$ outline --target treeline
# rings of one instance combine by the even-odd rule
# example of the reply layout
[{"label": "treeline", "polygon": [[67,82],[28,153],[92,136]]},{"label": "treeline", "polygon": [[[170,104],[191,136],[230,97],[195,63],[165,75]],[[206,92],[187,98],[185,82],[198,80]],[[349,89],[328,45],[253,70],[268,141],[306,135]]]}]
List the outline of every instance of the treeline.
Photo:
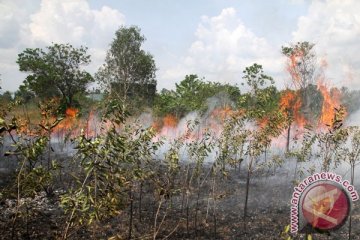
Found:
[{"label": "treeline", "polygon": [[[77,48],[69,44],[52,44],[45,49],[35,48],[28,48],[19,54],[17,60],[19,70],[28,74],[23,83],[13,95],[8,90],[0,95],[0,101],[3,105],[15,99],[24,103],[47,101],[54,98],[59,99],[59,112],[64,113],[66,108],[72,107],[79,108],[86,108],[101,99],[111,98],[120,100],[125,108],[132,114],[139,114],[146,108],[151,108],[156,115],[161,117],[170,114],[180,118],[193,111],[205,112],[209,104],[209,99],[213,97],[226,102],[220,103],[229,107],[246,109],[253,108],[266,113],[280,107],[280,99],[289,89],[277,89],[275,82],[270,76],[265,75],[261,66],[255,63],[244,70],[244,76],[239,76],[239,84],[234,85],[217,82],[209,82],[195,74],[186,75],[183,80],[176,84],[173,90],[164,89],[157,91],[156,66],[153,56],[141,48],[145,38],[138,27],[128,27],[122,26],[116,31],[115,36],[107,52],[105,62],[93,76],[83,69],[91,62],[87,47],[81,46]],[[320,115],[323,98],[316,84],[317,69],[321,68],[317,65],[312,43],[302,42],[290,46],[282,47],[282,52],[288,59],[286,66],[289,73],[289,84],[297,93],[301,99],[301,111],[305,115],[311,111],[312,116],[307,116],[308,120],[315,120],[313,116]],[[351,90],[344,87],[340,89],[329,89],[330,95],[335,91],[340,91],[341,101],[349,113],[356,111],[360,102],[360,90]],[[256,74],[260,70],[265,77],[252,83],[245,75]],[[240,86],[245,85],[249,91],[241,92]]]}]

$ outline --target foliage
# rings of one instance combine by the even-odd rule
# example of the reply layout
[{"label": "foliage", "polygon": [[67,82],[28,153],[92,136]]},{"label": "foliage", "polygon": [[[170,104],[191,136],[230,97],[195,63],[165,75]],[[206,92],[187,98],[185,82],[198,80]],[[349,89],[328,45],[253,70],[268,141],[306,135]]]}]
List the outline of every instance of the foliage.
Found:
[{"label": "foliage", "polygon": [[[275,87],[273,78],[265,74],[262,66],[255,63],[244,70],[243,83],[249,91],[242,94],[237,86],[215,82],[207,82],[195,75],[188,75],[171,90],[164,89],[156,95],[155,64],[152,55],[142,50],[141,46],[145,40],[137,27],[120,27],[108,51],[104,66],[99,69],[96,78],[108,93],[99,112],[100,132],[91,136],[83,131],[71,141],[75,149],[73,161],[66,174],[74,182],[60,195],[60,202],[66,216],[63,238],[69,238],[76,230],[104,224],[115,216],[121,219],[119,224],[128,226],[127,239],[135,238],[133,231],[146,232],[154,239],[158,238],[166,220],[174,224],[174,229],[161,236],[166,239],[179,228],[186,228],[187,238],[191,238],[192,228],[197,239],[200,226],[208,227],[212,215],[214,237],[217,238],[217,227],[218,203],[227,193],[218,187],[220,182],[230,180],[230,171],[240,175],[238,180],[246,179],[243,197],[244,203],[244,232],[247,226],[248,206],[254,173],[271,168],[275,170],[292,157],[296,158],[295,177],[304,171],[298,169],[299,163],[308,163],[313,165],[304,164],[308,172],[315,171],[316,163],[320,161],[322,170],[327,171],[338,166],[342,160],[350,164],[352,183],[355,176],[355,169],[360,153],[360,135],[358,127],[342,127],[346,112],[343,108],[337,109],[332,125],[320,130],[306,124],[302,137],[292,150],[285,153],[274,154],[271,148],[273,141],[287,130],[290,137],[290,128],[297,114],[293,108],[298,96],[312,98],[311,102],[306,100],[302,110],[314,114],[314,122],[320,113],[322,96],[316,86],[311,83],[315,72],[313,44],[304,42],[282,48],[283,54],[288,57],[288,68],[297,90],[280,90]],[[89,106],[95,103],[85,99],[82,93],[92,79],[88,73],[80,70],[80,65],[91,62],[85,48],[75,49],[70,45],[55,45],[46,52],[40,49],[28,49],[19,55],[18,62],[22,71],[32,72],[15,95],[15,101],[8,99],[9,107],[0,111],[0,144],[5,136],[13,141],[6,155],[17,160],[18,166],[13,182],[12,194],[17,194],[18,213],[20,211],[21,197],[33,197],[43,191],[52,195],[56,174],[61,167],[52,154],[51,140],[53,131],[62,120],[59,110],[60,101],[66,101],[66,105],[73,105],[76,98]],[[221,126],[213,132],[199,119],[188,121],[184,131],[175,138],[163,139],[151,128],[144,128],[141,123],[129,118],[130,112],[142,110],[142,106],[150,106],[155,96],[153,110],[157,116],[174,115],[179,119],[194,110],[203,114],[217,107],[232,109],[220,122]],[[7,115],[12,105],[18,105],[34,100],[34,94],[44,100],[53,96],[59,97],[39,104],[41,121],[35,125],[27,117],[11,116]],[[146,207],[153,210],[152,217],[146,210],[146,220],[151,224],[141,230],[143,195],[146,199]],[[284,108],[280,100],[287,92],[297,97]],[[344,100],[349,106],[356,104],[355,93]],[[289,226],[286,226],[280,237],[290,240]],[[79,79],[80,86],[69,86]],[[206,211],[200,211],[207,201]],[[125,234],[117,233],[118,238],[123,238]],[[138,222],[134,223],[134,216],[138,216]],[[167,149],[158,151],[164,144]]]},{"label": "foliage", "polygon": [[15,93],[15,99],[20,99],[24,102],[22,103],[27,103],[34,99],[35,98],[35,94],[31,91],[24,85],[20,85],[18,90]]},{"label": "foliage", "polygon": [[251,66],[246,68],[243,72],[245,74],[243,78],[246,82],[249,88],[249,92],[242,95],[239,99],[239,106],[246,110],[248,117],[256,120],[261,121],[265,119],[270,115],[274,113],[279,110],[279,101],[280,95],[275,86],[273,78],[265,74],[264,73],[262,66],[255,63]]},{"label": "foliage", "polygon": [[236,102],[240,96],[240,91],[238,87],[227,84],[223,84],[216,82],[205,82],[204,79],[200,79],[197,75],[192,74],[185,76],[184,80],[177,84],[175,90],[169,90],[163,89],[160,93],[156,95],[154,107],[155,113],[160,116],[164,116],[168,114],[172,114],[179,118],[184,117],[188,113],[192,111],[199,111],[201,114],[207,111],[210,104],[209,104],[208,100],[213,97],[226,101],[225,104],[231,104],[231,102]]},{"label": "foliage", "polygon": [[346,87],[342,87],[341,90],[341,95],[342,97],[341,102],[342,104],[346,109],[349,115],[357,111],[360,104],[360,91],[358,90],[351,90]]},{"label": "foliage", "polygon": [[19,90],[23,92],[27,89],[29,89],[42,99],[47,99],[59,96],[66,107],[74,106],[75,102],[74,96],[78,93],[84,93],[89,83],[93,81],[93,79],[89,73],[81,69],[81,67],[90,63],[90,55],[87,54],[87,47],[74,48],[71,44],[54,44],[47,47],[47,52],[39,48],[28,48],[18,55],[18,59],[17,62],[21,71],[30,73],[24,82],[24,87]]},{"label": "foliage", "polygon": [[305,89],[308,85],[313,83],[315,75],[315,61],[314,44],[304,41],[306,42],[298,42],[289,46],[282,46],[282,54],[288,58],[287,69],[291,76],[294,87],[298,89]]},{"label": "foliage", "polygon": [[80,226],[83,224],[90,224],[94,221],[99,221],[119,213],[129,204],[128,192],[131,191],[137,181],[140,181],[148,177],[149,172],[145,171],[146,165],[152,158],[153,153],[158,147],[158,143],[151,141],[155,133],[150,129],[144,129],[139,126],[124,126],[124,121],[126,116],[117,101],[113,101],[109,105],[108,111],[105,113],[103,123],[110,121],[111,125],[110,129],[93,139],[87,138],[83,132],[76,140],[77,156],[81,160],[80,171],[77,178],[78,184],[61,198],[61,203],[69,217],[64,235],[65,238],[70,227]]},{"label": "foliage", "polygon": [[346,143],[349,135],[349,128],[343,128],[343,122],[345,115],[345,110],[342,108],[336,110],[332,126],[328,126],[327,131],[324,131],[317,134],[318,144],[319,148],[319,152],[318,156],[322,163],[322,171],[329,171],[331,167],[336,168],[340,163],[343,158],[342,149]]},{"label": "foliage", "polygon": [[146,38],[140,33],[139,27],[126,27],[122,26],[115,32],[115,38],[111,44],[106,56],[105,63],[98,71],[96,75],[96,78],[103,88],[112,96],[122,101],[124,107],[128,106],[132,109],[151,105],[156,91],[156,84],[155,75],[156,69],[155,62],[152,55],[140,48],[141,47]]},{"label": "foliage", "polygon": [[53,120],[49,117],[53,116],[54,106],[52,101],[48,103],[40,106],[42,113],[42,121],[37,127],[31,128],[27,120],[20,116],[13,116],[10,122],[6,121],[6,119],[0,119],[2,132],[4,134],[6,133],[12,141],[12,148],[5,153],[5,156],[15,156],[18,164],[16,183],[18,198],[20,194],[24,196],[33,196],[41,191],[45,191],[48,195],[52,193],[52,172],[56,170],[59,165],[51,159],[47,159],[47,163],[41,161],[41,158],[45,153],[50,143],[50,135],[53,128],[63,119],[59,118]]}]

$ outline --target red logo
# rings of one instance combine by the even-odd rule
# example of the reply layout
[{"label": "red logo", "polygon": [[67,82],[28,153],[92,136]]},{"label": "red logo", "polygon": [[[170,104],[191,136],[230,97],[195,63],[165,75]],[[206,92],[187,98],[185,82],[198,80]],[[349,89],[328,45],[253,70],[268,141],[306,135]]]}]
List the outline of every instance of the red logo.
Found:
[{"label": "red logo", "polygon": [[340,188],[332,184],[326,183],[318,183],[307,191],[303,199],[302,204],[302,209],[303,215],[307,222],[314,228],[322,230],[330,230],[339,227],[344,224],[346,220],[350,210],[350,201],[346,193]]}]

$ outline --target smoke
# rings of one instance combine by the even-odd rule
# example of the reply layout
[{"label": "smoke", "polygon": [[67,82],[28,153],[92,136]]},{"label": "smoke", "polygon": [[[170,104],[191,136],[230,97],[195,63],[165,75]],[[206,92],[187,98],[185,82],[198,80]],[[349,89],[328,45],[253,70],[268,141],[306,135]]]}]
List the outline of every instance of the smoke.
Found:
[{"label": "smoke", "polygon": [[360,109],[358,109],[358,110],[348,116],[344,123],[346,127],[347,126],[359,126],[360,124]]}]

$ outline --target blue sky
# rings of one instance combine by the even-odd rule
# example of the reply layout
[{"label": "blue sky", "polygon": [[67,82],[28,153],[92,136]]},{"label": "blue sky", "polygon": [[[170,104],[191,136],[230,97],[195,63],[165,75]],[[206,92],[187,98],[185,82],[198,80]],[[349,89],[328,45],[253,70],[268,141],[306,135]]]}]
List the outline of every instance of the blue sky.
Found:
[{"label": "blue sky", "polygon": [[101,1],[69,0],[35,0],[31,1],[11,0],[1,0],[0,5],[0,63],[1,85],[4,90],[15,91],[27,74],[19,73],[16,62],[17,54],[27,47],[44,47],[54,42],[64,43],[69,42],[76,46],[83,44],[88,46],[93,62],[87,69],[94,74],[103,62],[105,54],[117,28],[121,25],[138,25],[147,39],[144,45],[145,49],[154,55],[158,69],[157,74],[158,88],[172,88],[175,82],[181,81],[186,74],[197,74],[207,80],[240,84],[243,68],[255,62],[262,64],[266,72],[274,77],[278,87],[285,87],[289,77],[285,70],[285,60],[280,53],[281,46],[298,41],[308,41],[316,43],[316,50],[319,61],[327,61],[329,67],[325,70],[329,86],[348,86],[354,88],[360,88],[359,74],[360,58],[353,53],[360,51],[360,2],[355,0],[316,0],[312,1],[300,0],[247,0],[243,1],[227,0],[199,0],[195,1],[185,0],[180,1],[160,0],[105,0]]}]

